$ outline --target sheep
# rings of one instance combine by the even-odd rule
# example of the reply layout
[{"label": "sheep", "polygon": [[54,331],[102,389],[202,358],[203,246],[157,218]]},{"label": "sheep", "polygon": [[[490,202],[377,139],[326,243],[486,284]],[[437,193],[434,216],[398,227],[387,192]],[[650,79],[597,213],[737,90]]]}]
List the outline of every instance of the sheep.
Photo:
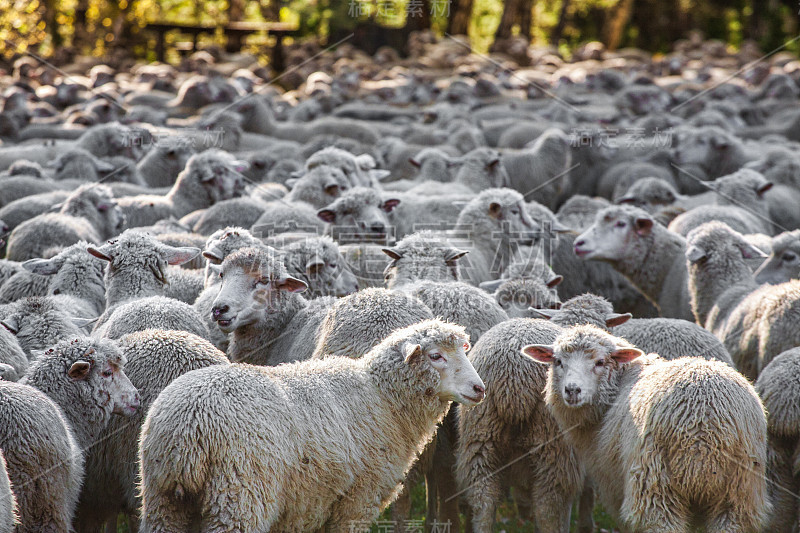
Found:
[{"label": "sheep", "polygon": [[0,448],[4,452],[8,476],[17,501],[19,521],[14,533],[35,533],[45,531],[71,531],[73,516],[83,474],[83,457],[74,436],[59,406],[44,393],[30,386],[11,382],[0,381],[0,418],[3,422],[0,426]]},{"label": "sheep", "polygon": [[173,186],[165,196],[145,195],[123,197],[117,200],[125,215],[127,228],[151,225],[163,219],[171,216],[179,218],[195,210],[206,208],[219,201],[241,196],[244,186],[240,172],[246,167],[246,162],[238,161],[231,155],[219,150],[212,149],[190,156],[185,168],[179,175]]},{"label": "sheep", "polygon": [[[172,382],[154,403],[143,427],[140,451],[143,493],[143,532],[186,528],[193,516],[200,515],[212,527],[248,530],[342,529],[357,521],[372,522],[397,494],[399,481],[441,421],[453,400],[468,406],[479,403],[485,395],[484,384],[467,359],[468,339],[462,328],[437,321],[428,321],[394,332],[361,359],[333,358],[265,369],[240,364],[197,370]],[[217,463],[199,467],[213,447],[215,456],[220,452],[218,435],[225,435],[222,446],[230,448],[224,455],[239,458],[251,465],[247,470],[271,467],[275,472],[255,483]],[[215,395],[220,386],[233,394],[241,408],[226,406],[226,416],[207,415],[206,394]],[[174,413],[187,411],[225,426],[201,432],[208,437],[186,439],[200,418],[185,416],[176,421]],[[263,435],[273,435],[275,417],[294,421],[277,436],[280,447],[262,444]],[[304,416],[315,421],[310,424],[298,418],[293,405],[302,400]],[[235,494],[237,513],[227,513],[226,495]],[[280,485],[291,479],[293,489],[288,501]],[[183,472],[208,472],[201,480],[189,480]],[[293,479],[291,472],[308,468],[315,471]],[[254,408],[269,414],[250,421]],[[183,503],[178,507],[174,487],[178,485]],[[343,432],[349,436],[350,444],[340,445]],[[336,436],[329,435],[325,427],[336,427]],[[279,389],[289,396],[283,399],[273,393]],[[167,449],[181,449],[181,454],[170,454]],[[364,405],[369,405],[372,412],[365,414]],[[188,501],[199,502],[187,509]],[[192,457],[190,467],[183,458]],[[335,392],[344,386],[346,394]],[[252,454],[259,449],[259,460]]]},{"label": "sheep", "polygon": [[[540,392],[546,381],[544,369],[519,356],[519,345],[552,342],[563,328],[541,320],[515,318],[498,324],[483,335],[469,354],[470,361],[485,381],[489,393],[483,403],[470,409],[459,409],[455,474],[472,510],[474,531],[484,533],[492,531],[496,508],[506,489],[512,485],[522,516],[532,515],[538,530],[568,532],[571,503],[583,485],[583,468],[546,408]],[[527,458],[533,449],[538,457]],[[514,461],[514,468],[501,468]]]},{"label": "sheep", "polygon": [[546,318],[558,325],[565,327],[582,324],[591,324],[609,331],[648,353],[655,353],[665,359],[670,360],[688,356],[695,356],[710,360],[715,359],[733,366],[730,355],[720,341],[711,333],[694,323],[680,319],[662,318],[640,319],[631,317],[630,313],[621,314],[615,313],[610,302],[600,296],[592,294],[586,294],[572,298],[564,303],[557,310],[545,309],[530,309],[535,318]]},{"label": "sheep", "polygon": [[421,231],[404,237],[393,246],[381,249],[391,260],[384,270],[384,275],[387,288],[392,289],[405,284],[413,283],[420,280],[439,281],[457,281],[461,279],[459,268],[459,260],[470,252],[460,249],[448,244],[441,234],[430,231]]},{"label": "sheep", "polygon": [[597,195],[617,203],[620,196],[628,189],[643,179],[650,177],[655,177],[662,180],[671,186],[675,185],[670,169],[658,164],[648,161],[625,161],[609,167],[600,178],[597,185]]},{"label": "sheep", "polygon": [[572,164],[572,157],[569,137],[560,129],[550,128],[523,150],[516,152],[503,152],[501,160],[509,176],[509,186],[528,198],[535,194],[536,200],[554,210],[565,194],[569,194],[571,185],[569,171]]},{"label": "sheep", "polygon": [[112,414],[131,416],[138,411],[140,403],[139,393],[124,373],[125,357],[113,341],[80,337],[60,341],[42,353],[31,365],[21,384],[32,386],[48,395],[61,408],[80,448],[85,449],[94,444],[111,419]]},{"label": "sheep", "polygon": [[290,179],[287,183],[291,190],[285,198],[286,201],[297,202],[304,202],[316,208],[321,209],[333,202],[343,192],[351,187],[350,181],[343,171],[338,168],[322,165],[310,169],[297,179]]},{"label": "sheep", "polygon": [[306,283],[289,275],[281,260],[279,252],[269,247],[240,249],[227,256],[222,264],[220,289],[212,305],[212,315],[222,333],[231,334],[227,354],[232,361],[266,365],[271,365],[310,358],[313,348],[308,348],[309,341],[303,338],[302,332],[308,330],[313,333],[332,303],[332,299],[322,298],[308,302],[298,293],[307,289]]},{"label": "sheep", "polygon": [[751,158],[747,153],[741,141],[732,134],[718,127],[712,126],[705,126],[698,128],[682,127],[674,137],[671,157],[678,170],[676,177],[679,188],[685,194],[693,194],[705,192],[701,181],[714,179],[731,174],[742,168]]},{"label": "sheep", "polygon": [[677,216],[668,226],[671,231],[685,236],[693,229],[705,222],[716,220],[727,223],[732,229],[744,234],[757,233],[773,234],[774,223],[770,218],[769,206],[763,196],[773,185],[756,172],[749,169],[741,169],[735,173],[721,177],[711,182],[703,182],[716,193],[716,205],[712,206],[705,205],[694,208]]},{"label": "sheep", "polygon": [[312,206],[303,202],[288,202],[283,199],[269,202],[264,206],[264,212],[249,230],[263,239],[276,234],[292,231],[296,231],[322,234],[325,230],[326,226],[325,222],[317,216],[318,211]]},{"label": "sheep", "polygon": [[84,149],[78,148],[74,148],[60,155],[53,161],[46,166],[54,170],[53,178],[57,180],[70,179],[77,179],[82,181],[97,182],[101,175],[111,172],[115,169],[114,165],[100,159]]},{"label": "sheep", "polygon": [[772,358],[784,351],[800,344],[800,334],[794,326],[800,307],[800,281],[794,280],[783,284],[758,286],[746,261],[747,258],[765,255],[727,226],[718,222],[710,222],[702,225],[691,232],[687,239],[686,260],[688,268],[692,308],[698,323],[713,333],[722,341],[738,369],[746,376],[754,380]]},{"label": "sheep", "polygon": [[67,246],[82,241],[97,243],[112,237],[121,231],[124,223],[124,217],[109,188],[105,185],[89,184],[80,187],[66,199],[60,211],[55,214],[41,214],[20,224],[11,232],[7,248],[7,259],[21,261],[41,257],[44,251],[53,246]]},{"label": "sheep", "polygon": [[467,153],[458,159],[459,167],[453,180],[453,184],[463,184],[477,194],[486,189],[508,187],[510,183],[510,178],[501,160],[501,154],[496,150],[485,147],[480,147]]},{"label": "sheep", "polygon": [[165,287],[165,296],[192,305],[204,288],[204,270],[200,269],[185,269],[181,267],[168,267],[167,272],[168,283]]},{"label": "sheep", "polygon": [[709,531],[758,531],[765,524],[772,507],[767,491],[765,474],[767,458],[766,434],[767,424],[763,406],[751,384],[728,364],[694,357],[666,361],[654,354],[646,355],[625,341],[589,324],[563,331],[552,344],[530,344],[521,349],[522,354],[549,367],[545,395],[548,408],[586,466],[606,510],[623,526],[638,531],[685,531],[693,517]]},{"label": "sheep", "polygon": [[392,233],[393,225],[389,216],[392,211],[401,201],[395,198],[382,199],[380,193],[376,190],[364,187],[354,187],[344,193],[330,204],[317,212],[317,216],[328,224],[325,233],[341,244],[352,242],[369,241],[382,243],[393,239]]},{"label": "sheep", "polygon": [[800,278],[800,244],[800,229],[789,232],[784,232],[772,238],[771,245],[771,252],[769,256],[754,273],[755,281],[759,284],[769,283],[778,284]]},{"label": "sheep", "polygon": [[[141,503],[137,489],[139,482],[137,453],[139,433],[148,410],[162,390],[176,378],[192,370],[214,365],[224,365],[229,363],[225,356],[206,341],[188,332],[151,329],[123,336],[117,342],[126,361],[125,373],[140,393],[141,407],[137,413],[128,418],[113,418],[94,445],[86,451],[86,474],[75,516],[75,524],[79,525],[81,531],[97,531],[104,522],[109,521],[115,525],[118,513],[123,512],[136,521]],[[129,524],[129,531],[138,531],[138,526]]]},{"label": "sheep", "polygon": [[63,339],[82,335],[81,328],[87,325],[87,321],[71,316],[72,309],[64,309],[64,303],[50,297],[26,297],[5,306],[0,310],[0,324],[14,336],[30,362],[36,358],[36,352],[45,349]]},{"label": "sheep", "polygon": [[693,319],[686,279],[686,267],[684,255],[686,243],[682,236],[673,233],[654,221],[651,215],[645,211],[631,206],[622,205],[605,208],[596,215],[595,222],[590,228],[576,238],[574,245],[575,254],[585,260],[601,260],[609,263],[622,274],[651,302],[656,306],[663,317]]},{"label": "sheep", "polygon": [[306,283],[308,287],[307,298],[315,298],[321,296],[345,296],[354,292],[358,291],[359,286],[356,278],[340,253],[336,242],[325,236],[309,236],[280,248],[283,255],[282,259],[290,275]]},{"label": "sheep", "polygon": [[530,317],[529,308],[533,307],[539,309],[558,309],[561,304],[556,288],[563,278],[560,276],[556,276],[549,281],[545,281],[539,278],[528,277],[516,278],[516,277],[501,281],[494,289],[493,296],[495,300],[510,318],[521,318]]},{"label": "sheep", "polygon": [[794,406],[800,394],[795,377],[797,373],[799,348],[793,348],[782,353],[776,357],[764,368],[754,385],[763,402],[767,412],[769,447],[767,471],[770,482],[770,496],[774,505],[774,511],[764,531],[791,532],[798,519],[798,506],[794,495],[798,489],[797,473],[798,417]]},{"label": "sheep", "polygon": [[305,168],[308,173],[320,167],[327,167],[327,171],[338,170],[343,174],[348,181],[349,185],[353,187],[357,186],[379,188],[379,180],[389,175],[389,171],[381,170],[375,170],[375,161],[370,155],[364,154],[357,156],[346,150],[330,146],[311,155],[306,161]]},{"label": "sheep", "polygon": [[15,337],[9,330],[4,327],[0,327],[0,379],[8,381],[17,381],[26,373],[29,363],[28,358]]},{"label": "sheep", "polygon": [[193,150],[188,144],[179,142],[156,142],[136,165],[136,174],[140,181],[150,187],[172,187],[181,171],[185,168],[189,159],[193,154]]},{"label": "sheep", "polygon": [[25,221],[38,215],[46,213],[50,211],[56,206],[63,203],[69,195],[70,191],[58,190],[44,193],[28,195],[8,203],[0,209],[0,218],[11,231]]},{"label": "sheep", "polygon": [[596,213],[602,209],[609,206],[610,202],[603,198],[580,195],[573,195],[560,206],[556,214],[558,223],[575,232],[580,232],[589,227],[593,223]]},{"label": "sheep", "polygon": [[2,451],[0,451],[0,533],[13,533],[16,525],[18,523],[16,498],[14,496],[6,468],[6,463]]},{"label": "sheep", "polygon": [[513,260],[521,245],[531,245],[538,234],[533,221],[526,211],[522,194],[509,189],[487,189],[473,199],[462,209],[453,232],[456,238],[464,234],[469,244],[470,253],[465,259],[466,263],[461,266],[464,279],[475,285],[485,281],[496,280]]},{"label": "sheep", "polygon": [[0,303],[12,303],[21,298],[27,297],[42,296],[47,295],[49,284],[49,278],[45,276],[31,273],[21,267],[21,263],[12,262],[17,265],[20,265],[20,271],[13,273],[0,287]]},{"label": "sheep", "polygon": [[66,295],[81,299],[88,307],[88,314],[94,317],[99,316],[105,308],[106,303],[105,298],[104,272],[103,263],[93,258],[87,259],[86,249],[89,244],[84,240],[66,248],[50,259],[31,259],[21,264],[24,269],[34,274],[47,277],[48,281],[47,295]]}]

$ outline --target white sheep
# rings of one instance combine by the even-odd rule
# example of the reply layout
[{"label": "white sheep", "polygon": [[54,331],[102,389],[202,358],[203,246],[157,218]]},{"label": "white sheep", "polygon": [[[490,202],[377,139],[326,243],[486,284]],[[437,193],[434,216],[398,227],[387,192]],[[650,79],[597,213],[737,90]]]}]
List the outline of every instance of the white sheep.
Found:
[{"label": "white sheep", "polygon": [[[373,521],[398,493],[398,484],[447,411],[452,400],[471,406],[484,399],[484,385],[465,355],[469,341],[462,328],[437,321],[428,321],[395,332],[360,359],[332,358],[266,368],[243,365],[219,366],[193,371],[173,381],[156,399],[143,427],[140,449],[143,502],[142,533],[187,528],[193,519],[200,516],[208,527],[253,531],[344,530],[359,521]],[[222,463],[214,459],[222,454],[230,460]],[[227,401],[219,402],[223,390]]]},{"label": "white sheep", "polygon": [[733,368],[720,362],[687,357],[668,362],[654,355],[646,355],[626,342],[590,325],[567,329],[551,344],[526,345],[521,353],[550,368],[545,391],[547,406],[585,464],[606,510],[626,527],[636,531],[686,531],[689,527],[694,518],[710,532],[757,531],[764,525],[772,509],[766,486],[766,415],[753,386]]}]

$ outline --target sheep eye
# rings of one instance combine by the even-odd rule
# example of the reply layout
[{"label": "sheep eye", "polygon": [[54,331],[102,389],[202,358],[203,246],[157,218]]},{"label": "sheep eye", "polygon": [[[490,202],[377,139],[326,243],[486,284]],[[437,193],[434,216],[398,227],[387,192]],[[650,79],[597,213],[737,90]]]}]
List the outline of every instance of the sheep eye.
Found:
[{"label": "sheep eye", "polygon": [[519,215],[520,211],[516,209],[512,209],[511,212],[514,215]]},{"label": "sheep eye", "polygon": [[338,266],[338,264],[336,263],[329,263],[328,267],[335,270]]},{"label": "sheep eye", "polygon": [[442,355],[439,353],[431,353],[430,355],[429,353],[429,358],[434,361],[440,360],[442,359]]},{"label": "sheep eye", "polygon": [[793,253],[786,253],[783,255],[783,259],[784,261],[788,261],[790,262],[795,260],[796,259],[796,255]]},{"label": "sheep eye", "polygon": [[102,376],[107,378],[112,376],[113,375],[113,371],[107,369],[102,372]]},{"label": "sheep eye", "polygon": [[219,274],[219,278],[223,278],[223,274],[221,271]]},{"label": "sheep eye", "polygon": [[596,360],[595,367],[599,368],[605,366],[605,361],[603,360],[598,360],[597,362]]},{"label": "sheep eye", "polygon": [[555,360],[554,358],[554,365],[557,367],[561,367],[562,365],[562,364],[561,360],[556,358]]},{"label": "sheep eye", "polygon": [[615,225],[615,227],[622,228],[626,226],[626,223],[623,221],[618,221]]}]

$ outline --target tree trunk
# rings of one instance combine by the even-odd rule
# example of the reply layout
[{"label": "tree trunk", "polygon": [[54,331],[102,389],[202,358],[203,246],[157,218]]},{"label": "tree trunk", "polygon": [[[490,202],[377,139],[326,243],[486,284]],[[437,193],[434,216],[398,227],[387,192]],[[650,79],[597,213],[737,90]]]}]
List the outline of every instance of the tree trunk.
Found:
[{"label": "tree trunk", "polygon": [[[431,2],[428,0],[408,0],[406,6],[406,16],[405,33],[407,34],[413,31],[425,30],[431,28]],[[434,6],[438,9],[443,0],[433,0]]]},{"label": "tree trunk", "polygon": [[517,21],[517,17],[521,0],[505,0],[504,7],[500,23],[495,34],[495,41],[511,37],[513,25]]},{"label": "tree trunk", "polygon": [[552,45],[557,46],[563,34],[564,29],[566,25],[566,21],[569,7],[570,3],[570,0],[562,0],[562,3],[557,24],[551,35],[551,39],[550,40]]},{"label": "tree trunk", "polygon": [[633,0],[620,0],[612,12],[605,33],[606,46],[608,50],[614,50],[618,48],[622,40],[624,30],[626,25],[630,19],[633,5]]},{"label": "tree trunk", "polygon": [[455,0],[451,9],[450,17],[448,23],[447,33],[454,35],[467,35],[473,8],[473,0]]},{"label": "tree trunk", "polygon": [[520,28],[520,34],[526,38],[530,43],[531,37],[532,14],[533,0],[520,0],[519,7],[518,17]]}]

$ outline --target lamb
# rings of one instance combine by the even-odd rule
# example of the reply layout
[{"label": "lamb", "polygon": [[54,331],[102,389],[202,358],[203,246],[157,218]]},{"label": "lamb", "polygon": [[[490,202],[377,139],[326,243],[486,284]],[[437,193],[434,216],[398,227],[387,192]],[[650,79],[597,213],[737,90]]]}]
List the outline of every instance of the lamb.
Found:
[{"label": "lamb", "polygon": [[139,393],[124,373],[125,359],[120,349],[112,341],[83,337],[67,340],[62,340],[41,354],[33,363],[20,383],[34,387],[48,395],[62,410],[79,446],[84,449],[93,445],[111,420],[112,414],[131,416],[138,411],[140,403]]},{"label": "lamb", "polygon": [[530,309],[535,318],[545,318],[562,327],[585,324],[590,324],[609,331],[615,335],[623,338],[648,353],[655,353],[665,359],[670,360],[688,356],[695,356],[710,360],[715,359],[733,366],[730,355],[720,341],[711,333],[694,323],[685,320],[668,318],[632,319],[630,313],[621,314],[615,313],[610,302],[602,297],[592,294],[586,294],[572,298],[564,303],[557,310],[545,309]]},{"label": "lamb", "polygon": [[222,333],[231,334],[227,354],[232,361],[266,365],[271,365],[310,358],[313,347],[307,347],[308,342],[301,333],[307,330],[313,333],[332,303],[332,299],[324,298],[309,302],[297,293],[307,290],[306,283],[289,275],[281,260],[279,252],[269,247],[240,249],[226,257],[222,264],[220,291],[212,304],[212,315]]},{"label": "lamb", "polygon": [[19,521],[14,533],[36,533],[44,531],[71,531],[73,516],[83,474],[83,457],[71,430],[59,406],[44,393],[30,386],[12,382],[0,381],[0,418],[3,422],[0,426],[0,448],[5,456],[7,471],[17,501]]},{"label": "lamb", "polygon": [[16,498],[14,496],[6,468],[6,463],[2,451],[0,451],[0,533],[13,533],[18,522]]},{"label": "lamb", "polygon": [[779,284],[800,278],[800,244],[800,229],[789,232],[784,232],[772,238],[771,245],[771,252],[769,256],[754,273],[756,283],[761,284],[767,283],[772,284]]},{"label": "lamb", "polygon": [[528,198],[535,194],[535,199],[550,208],[555,209],[561,199],[570,192],[570,177],[568,172],[572,164],[572,157],[569,137],[562,130],[552,128],[547,130],[527,147],[519,152],[504,152],[501,159],[509,177],[509,186]]},{"label": "lamb", "polygon": [[[763,406],[750,382],[728,365],[695,357],[666,361],[653,354],[646,356],[627,342],[589,324],[563,331],[552,344],[525,345],[521,353],[549,367],[545,396],[549,410],[584,463],[605,508],[622,525],[636,531],[685,531],[694,514],[707,531],[758,531],[764,525],[772,509],[766,486],[767,424]],[[701,426],[703,431],[686,431]]]},{"label": "lamb", "polygon": [[[489,388],[503,393],[490,393],[481,405],[468,409],[459,409],[455,473],[472,510],[474,531],[484,533],[492,531],[496,508],[508,487],[513,486],[521,516],[532,516],[538,530],[568,532],[571,504],[583,485],[583,471],[580,463],[547,410],[540,392],[546,381],[544,369],[519,356],[518,345],[553,342],[562,328],[548,322],[518,317],[498,324],[483,335],[470,353],[470,360]],[[528,458],[534,449],[537,457]],[[502,468],[511,463],[516,466],[510,468]]]},{"label": "lamb", "polygon": [[778,285],[757,285],[745,259],[764,254],[727,226],[718,222],[709,222],[692,231],[687,240],[686,260],[688,265],[691,302],[696,321],[719,338],[729,352],[737,368],[746,376],[754,380],[772,358],[786,350],[800,345],[800,334],[794,326],[800,312],[800,281],[794,280]]},{"label": "lamb", "polygon": [[800,349],[794,348],[782,353],[773,359],[760,374],[754,386],[763,402],[767,412],[769,451],[767,470],[770,483],[770,495],[775,509],[764,531],[791,532],[798,519],[798,506],[794,495],[798,491],[797,468],[798,424],[799,420],[795,407],[797,399],[800,395],[796,379],[798,368]]},{"label": "lamb", "polygon": [[317,212],[317,216],[328,224],[325,233],[341,244],[356,241],[384,242],[393,239],[392,234],[393,225],[389,216],[392,211],[401,201],[395,198],[382,199],[380,193],[376,190],[364,187],[354,187],[344,193],[332,203]]},{"label": "lamb", "polygon": [[651,302],[656,306],[663,317],[693,319],[688,290],[685,257],[686,243],[682,236],[673,233],[654,221],[651,215],[643,210],[628,205],[606,207],[596,215],[595,222],[590,228],[576,238],[574,245],[575,254],[585,260],[601,260],[609,263],[622,274]]},{"label": "lamb", "polygon": [[57,180],[70,179],[77,179],[82,181],[93,182],[98,181],[102,174],[106,174],[115,170],[113,165],[95,156],[86,150],[79,148],[74,148],[62,154],[46,167],[53,169],[54,173],[53,178]]},{"label": "lamb", "polygon": [[160,142],[154,144],[136,165],[136,174],[140,182],[154,188],[173,186],[179,174],[186,166],[193,153],[193,148],[186,143],[176,142]]},{"label": "lamb", "polygon": [[129,531],[138,531],[137,519],[141,501],[136,488],[139,484],[138,461],[138,439],[145,416],[158,395],[168,384],[181,375],[193,370],[213,365],[227,365],[228,361],[223,354],[206,341],[188,332],[151,329],[123,336],[117,342],[126,361],[125,372],[140,394],[141,406],[137,413],[127,418],[113,418],[97,440],[96,444],[86,451],[86,476],[76,512],[75,524],[80,525],[80,531],[95,532],[106,521],[116,524],[117,515],[121,512],[127,513],[134,523],[129,523]]},{"label": "lamb", "polygon": [[764,195],[773,185],[758,173],[749,169],[741,169],[734,173],[717,179],[711,182],[703,182],[716,193],[716,205],[712,206],[705,205],[697,207],[677,216],[669,225],[670,230],[681,235],[686,236],[693,229],[705,222],[716,220],[727,223],[732,229],[744,234],[757,233],[773,234],[774,223],[770,217],[770,211]]},{"label": "lamb", "polygon": [[124,216],[106,185],[88,184],[80,187],[65,200],[63,206],[57,214],[42,214],[21,223],[11,232],[7,248],[7,259],[19,261],[42,257],[45,250],[55,246],[68,246],[80,241],[101,242],[114,236],[121,231],[124,221]]},{"label": "lamb", "polygon": [[235,160],[233,156],[220,150],[210,149],[190,157],[185,168],[179,175],[174,185],[165,196],[151,195],[141,195],[120,198],[118,202],[125,215],[128,228],[151,225],[162,219],[172,217],[179,218],[195,210],[206,208],[219,201],[240,196],[244,189],[244,184],[240,172],[247,166],[245,162]]},{"label": "lamb", "polygon": [[[431,437],[453,400],[470,406],[479,403],[485,395],[484,384],[465,356],[468,340],[462,328],[437,321],[428,321],[394,332],[361,359],[330,358],[265,369],[243,365],[202,369],[180,377],[167,387],[154,403],[144,425],[140,449],[143,493],[143,532],[187,528],[192,518],[201,514],[210,527],[249,530],[343,529],[356,521],[372,522],[397,494],[399,483],[414,459]],[[254,482],[214,461],[202,466],[196,463],[219,453],[221,444],[227,457],[241,457],[252,466],[238,472],[271,466],[273,473]],[[208,415],[205,397],[225,388],[242,407],[225,406],[226,416]],[[275,418],[295,421],[278,433],[279,447],[260,444],[263,435],[275,434]],[[185,439],[196,428],[194,420],[213,420],[218,427],[201,432],[208,437]],[[191,501],[200,503],[191,507],[175,504],[175,485]],[[227,495],[236,494],[237,514],[225,513]],[[183,472],[205,472],[203,479],[189,480]],[[290,480],[293,488],[289,499],[279,485]],[[293,479],[291,472],[306,469],[308,464],[314,470]],[[301,420],[292,406],[299,400],[304,406]],[[174,412],[189,412],[197,414],[175,420]],[[269,415],[250,420],[254,409]],[[326,427],[336,427],[336,438],[328,435]],[[284,399],[274,393],[279,389],[289,395]],[[349,444],[340,445],[343,431]],[[363,405],[370,405],[371,413],[365,415]],[[166,449],[182,450],[180,454],[170,454]],[[185,457],[193,458],[191,466],[185,463]],[[261,460],[252,455],[256,449]],[[215,435],[225,435],[221,442]]]}]

